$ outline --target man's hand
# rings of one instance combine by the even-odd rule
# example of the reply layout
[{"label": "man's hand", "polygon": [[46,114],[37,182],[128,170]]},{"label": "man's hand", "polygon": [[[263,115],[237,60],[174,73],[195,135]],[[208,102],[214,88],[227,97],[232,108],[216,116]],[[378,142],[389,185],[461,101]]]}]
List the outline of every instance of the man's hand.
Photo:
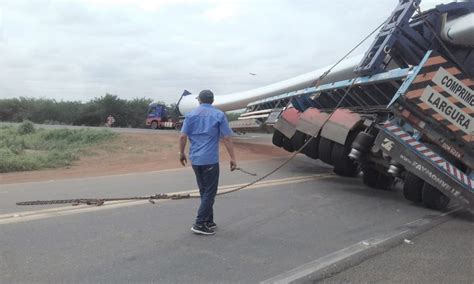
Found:
[{"label": "man's hand", "polygon": [[231,136],[226,136],[222,138],[222,140],[230,156],[230,170],[232,171],[236,170],[237,166],[237,165],[234,152],[232,139]]},{"label": "man's hand", "polygon": [[237,165],[236,161],[232,159],[231,161],[230,159],[230,170],[232,171],[236,170],[237,166]]},{"label": "man's hand", "polygon": [[187,160],[186,155],[184,153],[180,153],[180,157],[179,160],[182,165],[182,166],[186,166]]},{"label": "man's hand", "polygon": [[185,148],[187,140],[187,138],[186,134],[182,133],[181,134],[179,138],[179,150],[178,155],[179,153],[179,159],[180,163],[184,166],[186,166],[187,160],[185,153]]}]

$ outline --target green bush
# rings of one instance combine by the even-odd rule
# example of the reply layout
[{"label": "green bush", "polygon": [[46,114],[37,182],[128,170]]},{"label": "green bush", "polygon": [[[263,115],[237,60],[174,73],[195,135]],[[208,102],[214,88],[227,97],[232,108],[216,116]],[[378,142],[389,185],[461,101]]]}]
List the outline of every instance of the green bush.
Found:
[{"label": "green bush", "polygon": [[0,121],[9,122],[20,122],[25,120],[29,120],[35,123],[43,124],[48,123],[72,125],[103,126],[106,120],[106,117],[110,114],[114,116],[116,120],[114,127],[144,127],[148,106],[153,100],[145,98],[137,98],[130,100],[120,99],[117,95],[107,94],[104,96],[96,98],[84,103],[76,101],[58,101],[50,99],[42,99],[19,97],[21,98],[4,99],[0,99]]},{"label": "green bush", "polygon": [[20,134],[18,130],[13,127],[8,127],[4,128],[0,128],[0,172],[25,171],[42,169],[47,168],[55,168],[70,165],[73,161],[78,159],[79,155],[84,148],[113,138],[117,135],[109,130],[101,130],[81,129],[77,130],[63,129],[45,130],[47,129],[39,129],[28,134]]},{"label": "green bush", "polygon": [[27,120],[24,120],[19,126],[17,132],[18,130],[18,134],[23,135],[30,134],[35,132],[35,128],[32,122]]}]

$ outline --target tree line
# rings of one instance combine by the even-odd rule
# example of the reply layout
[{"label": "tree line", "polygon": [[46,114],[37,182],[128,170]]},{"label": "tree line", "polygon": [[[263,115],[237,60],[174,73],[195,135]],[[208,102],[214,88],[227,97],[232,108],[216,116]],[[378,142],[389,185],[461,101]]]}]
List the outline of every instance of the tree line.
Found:
[{"label": "tree line", "polygon": [[[108,115],[114,116],[115,120],[114,126],[121,127],[144,127],[149,104],[153,101],[147,98],[137,98],[130,100],[121,99],[115,95],[107,94],[104,96],[93,99],[85,103],[76,101],[58,101],[51,99],[43,99],[27,98],[23,97],[10,99],[0,99],[0,121],[9,122],[20,122],[26,120],[41,124],[62,124],[71,125],[100,126],[104,124]],[[167,106],[169,114],[175,119],[177,116],[174,111],[174,104]]]}]

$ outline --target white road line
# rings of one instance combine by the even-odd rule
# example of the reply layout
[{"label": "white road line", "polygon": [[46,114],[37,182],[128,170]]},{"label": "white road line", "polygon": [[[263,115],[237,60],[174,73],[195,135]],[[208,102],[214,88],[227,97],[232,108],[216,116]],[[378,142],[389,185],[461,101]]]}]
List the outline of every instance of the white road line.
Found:
[{"label": "white road line", "polygon": [[[32,211],[17,212],[0,215],[0,225],[16,223],[30,221],[75,214],[93,212],[104,210],[120,208],[143,204],[150,204],[147,200],[132,201],[120,201],[108,202],[101,206],[91,206],[87,205],[71,206],[65,206],[45,209]],[[329,173],[325,174],[319,174],[303,176],[284,178],[280,179],[263,181],[255,184],[244,189],[245,190],[255,189],[269,187],[279,185],[291,184],[327,178],[334,177],[334,174]],[[224,193],[246,184],[243,184],[236,184],[219,187],[218,193]],[[169,193],[167,194],[190,194],[196,196],[200,193],[195,189],[191,190]],[[157,200],[154,202],[161,202],[170,201],[172,200]]]}]

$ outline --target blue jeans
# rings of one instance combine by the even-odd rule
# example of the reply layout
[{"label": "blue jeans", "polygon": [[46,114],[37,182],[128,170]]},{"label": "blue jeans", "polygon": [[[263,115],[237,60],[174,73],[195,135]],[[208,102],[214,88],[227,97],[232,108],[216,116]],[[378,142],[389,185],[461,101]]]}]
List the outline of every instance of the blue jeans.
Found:
[{"label": "blue jeans", "polygon": [[216,164],[206,165],[193,165],[192,167],[195,173],[198,186],[200,193],[201,203],[199,207],[195,224],[200,225],[214,221],[213,217],[213,206],[218,187],[219,175],[219,165],[217,162]]}]

